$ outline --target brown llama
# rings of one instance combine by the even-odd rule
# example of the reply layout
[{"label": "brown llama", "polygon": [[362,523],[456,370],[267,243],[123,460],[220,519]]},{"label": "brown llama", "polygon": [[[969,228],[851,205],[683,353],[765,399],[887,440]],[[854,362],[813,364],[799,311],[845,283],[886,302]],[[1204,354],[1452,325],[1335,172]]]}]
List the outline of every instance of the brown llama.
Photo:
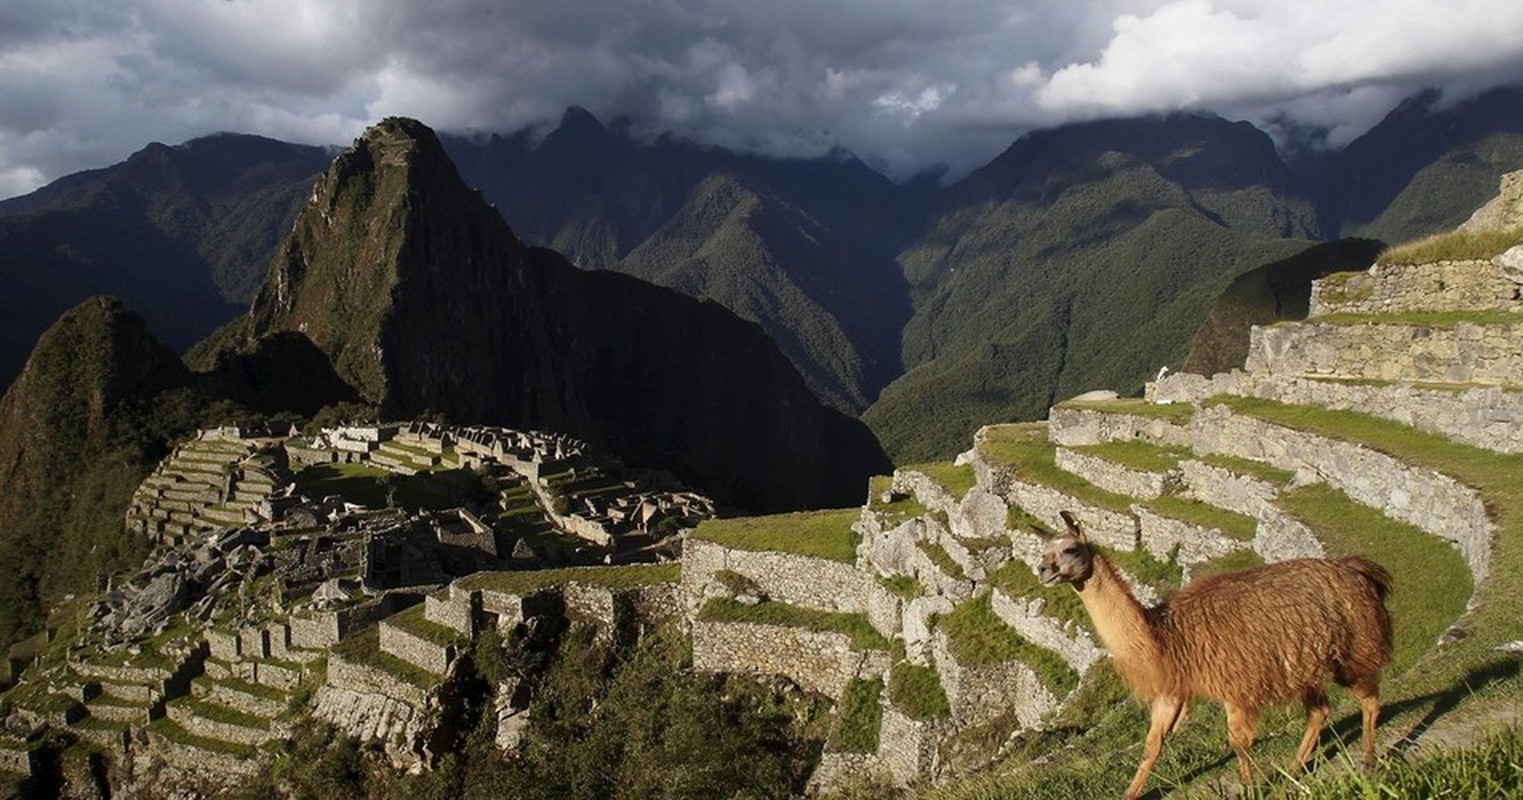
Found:
[{"label": "brown llama", "polygon": [[1229,741],[1238,758],[1241,781],[1246,787],[1253,780],[1249,755],[1261,708],[1299,700],[1307,711],[1307,725],[1296,756],[1296,769],[1304,769],[1330,711],[1326,687],[1334,682],[1349,688],[1361,703],[1363,756],[1366,768],[1374,765],[1374,734],[1380,710],[1378,697],[1381,671],[1391,657],[1393,624],[1383,601],[1393,585],[1388,570],[1361,557],[1292,560],[1214,575],[1191,583],[1151,608],[1143,608],[1111,562],[1088,541],[1072,515],[1063,511],[1068,534],[1037,531],[1048,539],[1038,576],[1046,586],[1066,581],[1076,589],[1117,671],[1139,700],[1150,705],[1151,719],[1143,759],[1124,797],[1139,797],[1165,741],[1195,696],[1218,699],[1226,709]]}]

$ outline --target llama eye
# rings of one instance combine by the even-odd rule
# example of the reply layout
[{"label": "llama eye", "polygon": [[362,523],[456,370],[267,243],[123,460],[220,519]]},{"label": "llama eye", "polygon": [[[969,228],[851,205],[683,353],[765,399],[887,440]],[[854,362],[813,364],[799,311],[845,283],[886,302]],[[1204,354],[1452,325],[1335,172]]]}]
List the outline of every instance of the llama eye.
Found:
[{"label": "llama eye", "polygon": [[1076,555],[1079,551],[1078,547],[1074,546],[1070,546],[1065,548],[1063,552],[1066,555]]}]

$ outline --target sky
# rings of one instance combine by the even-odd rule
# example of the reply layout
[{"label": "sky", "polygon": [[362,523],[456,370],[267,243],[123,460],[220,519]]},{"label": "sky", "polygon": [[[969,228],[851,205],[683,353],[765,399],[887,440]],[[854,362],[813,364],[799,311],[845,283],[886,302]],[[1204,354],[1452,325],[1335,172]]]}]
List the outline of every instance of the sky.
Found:
[{"label": "sky", "polygon": [[700,142],[777,156],[810,157],[845,148],[896,179],[940,166],[955,176],[985,163],[1026,131],[1084,119],[1196,110],[1255,122],[1275,136],[1310,131],[1335,148],[1368,129],[1403,98],[1427,87],[1441,88],[1452,102],[1494,85],[1523,84],[1523,3],[1518,0],[720,0],[3,0],[0,4],[0,198],[21,194],[68,173],[115,164],[153,140],[173,145],[211,132],[238,131],[311,144],[346,144],[381,117],[405,114],[443,131],[511,131],[555,121],[568,105],[581,105],[606,122],[626,117],[638,133],[668,132]]}]

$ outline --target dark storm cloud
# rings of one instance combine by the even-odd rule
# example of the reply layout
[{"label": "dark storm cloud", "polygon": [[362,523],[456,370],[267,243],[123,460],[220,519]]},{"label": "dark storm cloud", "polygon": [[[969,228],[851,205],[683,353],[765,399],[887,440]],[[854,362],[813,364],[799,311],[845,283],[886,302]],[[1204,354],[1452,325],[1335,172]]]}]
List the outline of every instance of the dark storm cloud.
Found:
[{"label": "dark storm cloud", "polygon": [[116,0],[112,2],[9,0],[0,8],[0,197],[23,191],[67,172],[112,163],[151,140],[175,142],[218,130],[250,131],[297,141],[342,144],[384,114],[406,114],[443,129],[507,130],[555,119],[566,105],[583,105],[602,118],[627,117],[643,130],[673,132],[709,143],[782,155],[817,155],[841,146],[900,176],[938,163],[963,171],[988,159],[1026,129],[1078,119],[1183,109],[1209,110],[1274,126],[1316,126],[1336,145],[1364,130],[1403,96],[1431,84],[1465,92],[1523,77],[1523,4],[1513,0],[1361,0],[1331,4],[1318,0],[1024,0],[836,0],[559,0],[405,2],[401,0]]}]

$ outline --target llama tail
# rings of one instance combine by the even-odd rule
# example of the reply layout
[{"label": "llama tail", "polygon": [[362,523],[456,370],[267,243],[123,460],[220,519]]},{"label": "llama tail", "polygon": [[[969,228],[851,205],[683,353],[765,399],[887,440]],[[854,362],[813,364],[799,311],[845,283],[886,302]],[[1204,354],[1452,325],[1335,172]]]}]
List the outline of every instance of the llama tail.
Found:
[{"label": "llama tail", "polygon": [[1392,591],[1394,584],[1393,577],[1389,571],[1378,563],[1359,556],[1353,556],[1342,559],[1342,563],[1374,587],[1382,603]]}]

